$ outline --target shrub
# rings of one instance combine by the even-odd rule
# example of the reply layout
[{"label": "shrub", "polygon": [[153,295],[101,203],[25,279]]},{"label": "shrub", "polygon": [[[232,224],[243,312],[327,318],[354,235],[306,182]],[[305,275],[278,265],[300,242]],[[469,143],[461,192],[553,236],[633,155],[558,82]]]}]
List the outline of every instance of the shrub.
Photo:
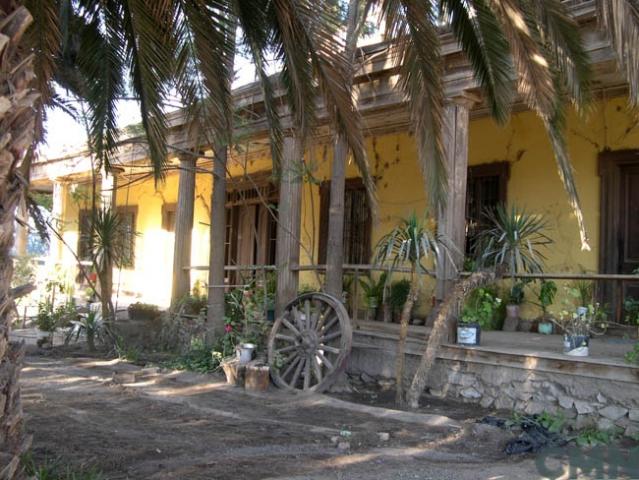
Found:
[{"label": "shrub", "polygon": [[462,311],[461,320],[462,323],[471,323],[475,322],[479,324],[483,330],[493,330],[499,328],[500,319],[497,314],[499,308],[501,304],[501,299],[497,296],[495,287],[488,287],[484,288],[478,288],[472,291]]},{"label": "shrub", "polygon": [[139,320],[152,320],[158,318],[160,315],[160,310],[158,306],[141,302],[136,302],[128,306],[128,310],[129,318]]}]

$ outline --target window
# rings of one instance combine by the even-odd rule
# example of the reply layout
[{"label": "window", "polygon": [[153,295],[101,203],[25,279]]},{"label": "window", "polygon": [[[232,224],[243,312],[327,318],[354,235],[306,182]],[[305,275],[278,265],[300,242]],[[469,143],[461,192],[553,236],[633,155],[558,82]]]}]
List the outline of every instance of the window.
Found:
[{"label": "window", "polygon": [[495,162],[469,167],[468,172],[466,210],[466,250],[469,254],[474,243],[480,233],[488,227],[486,215],[487,210],[507,201],[507,184],[509,176],[509,162]]},{"label": "window", "polygon": [[175,232],[175,226],[177,203],[166,203],[162,205],[162,229],[171,232]]},{"label": "window", "polygon": [[77,252],[78,258],[82,261],[91,261],[92,256],[91,247],[91,210],[80,210],[78,221],[78,239]]},{"label": "window", "polygon": [[[366,190],[360,178],[346,180],[344,207],[343,257],[344,264],[368,264],[371,254],[371,217]],[[330,199],[330,181],[324,181],[320,187],[320,223],[319,264],[326,264],[326,254],[328,235]]]},{"label": "window", "polygon": [[126,207],[117,207],[116,210],[121,220],[124,250],[123,255],[124,260],[122,266],[125,268],[133,268],[135,259],[135,249],[137,206],[128,206]]}]

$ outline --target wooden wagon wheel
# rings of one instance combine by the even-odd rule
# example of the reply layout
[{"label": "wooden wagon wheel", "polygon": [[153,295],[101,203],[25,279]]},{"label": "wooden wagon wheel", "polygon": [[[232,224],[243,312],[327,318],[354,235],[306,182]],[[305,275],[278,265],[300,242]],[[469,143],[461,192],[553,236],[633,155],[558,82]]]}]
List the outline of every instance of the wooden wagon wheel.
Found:
[{"label": "wooden wagon wheel", "polygon": [[322,293],[308,293],[300,296],[289,304],[273,325],[268,341],[268,356],[272,379],[276,385],[284,389],[314,392],[321,392],[331,385],[343,370],[352,346],[352,330],[347,311],[340,301],[329,295]]}]

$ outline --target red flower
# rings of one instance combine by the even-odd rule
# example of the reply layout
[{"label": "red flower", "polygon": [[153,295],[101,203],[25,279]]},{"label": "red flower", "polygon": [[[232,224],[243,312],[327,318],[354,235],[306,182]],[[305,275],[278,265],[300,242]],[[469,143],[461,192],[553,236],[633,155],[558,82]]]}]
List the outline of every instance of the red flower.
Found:
[{"label": "red flower", "polygon": [[228,333],[232,332],[233,328],[232,325],[228,324],[226,324],[225,327],[225,332]]}]

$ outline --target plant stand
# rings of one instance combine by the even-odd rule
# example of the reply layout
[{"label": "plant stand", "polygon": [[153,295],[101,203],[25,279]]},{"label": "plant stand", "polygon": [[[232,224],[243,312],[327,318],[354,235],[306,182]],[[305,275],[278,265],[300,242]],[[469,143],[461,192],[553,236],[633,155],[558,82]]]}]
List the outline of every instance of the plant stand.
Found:
[{"label": "plant stand", "polygon": [[244,385],[247,390],[258,392],[263,392],[268,389],[270,382],[270,368],[265,365],[248,365],[246,368],[245,383]]}]

